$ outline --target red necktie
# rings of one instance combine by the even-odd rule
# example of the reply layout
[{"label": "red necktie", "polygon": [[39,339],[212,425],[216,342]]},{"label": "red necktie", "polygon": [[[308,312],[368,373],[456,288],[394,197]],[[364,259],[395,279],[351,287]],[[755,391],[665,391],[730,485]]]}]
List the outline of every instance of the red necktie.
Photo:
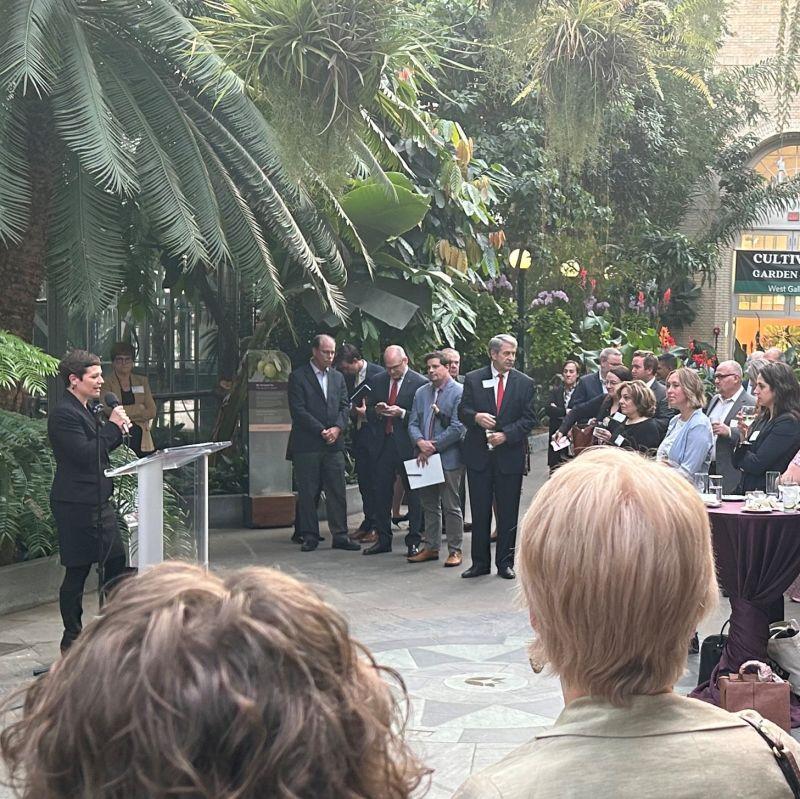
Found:
[{"label": "red necktie", "polygon": [[496,402],[497,410],[498,414],[500,411],[504,395],[504,381],[503,383],[504,375],[499,373],[498,378],[498,382]]},{"label": "red necktie", "polygon": [[[387,404],[390,406],[394,405],[396,401],[398,393],[399,381],[393,379]],[[385,423],[385,434],[388,435],[393,433],[393,417],[387,417]]]}]

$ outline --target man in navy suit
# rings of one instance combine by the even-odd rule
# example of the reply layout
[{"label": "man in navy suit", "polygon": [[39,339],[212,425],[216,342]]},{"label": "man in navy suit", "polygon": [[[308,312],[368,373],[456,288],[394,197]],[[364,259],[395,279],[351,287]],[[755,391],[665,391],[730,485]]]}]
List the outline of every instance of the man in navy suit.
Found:
[{"label": "man in navy suit", "polygon": [[[371,392],[364,392],[357,402],[351,404],[350,409],[351,435],[353,454],[363,508],[364,518],[357,531],[350,537],[363,543],[373,543],[377,542],[375,505],[374,466],[372,460],[372,444],[374,429],[366,420],[366,397]],[[337,352],[336,359],[337,368],[343,373],[349,398],[364,385],[370,386],[376,376],[386,373],[382,367],[364,359],[358,348],[351,344],[341,344]]]},{"label": "man in navy suit", "polygon": [[622,353],[616,348],[609,347],[600,351],[598,371],[581,377],[573,393],[570,403],[570,408],[574,408],[606,392],[604,381],[607,373],[611,367],[622,365]]},{"label": "man in navy suit", "polygon": [[287,451],[287,458],[293,461],[295,480],[298,492],[297,515],[298,532],[303,541],[301,551],[306,552],[316,550],[319,542],[319,526],[317,512],[317,500],[323,488],[326,494],[327,516],[332,536],[332,549],[360,550],[360,546],[348,539],[345,474],[344,439],[343,434],[348,422],[348,396],[343,375],[332,368],[336,347],[334,339],[326,335],[317,335],[312,342],[312,360],[291,372],[288,385],[288,399],[292,425]]},{"label": "man in navy suit", "polygon": [[473,529],[471,550],[472,566],[461,574],[463,578],[470,578],[490,573],[490,529],[493,503],[496,503],[497,527],[498,532],[495,559],[499,577],[514,579],[514,554],[522,479],[526,469],[527,439],[536,422],[533,405],[534,383],[529,377],[514,369],[518,341],[511,336],[503,334],[494,337],[489,344],[490,365],[467,374],[458,415],[468,430],[462,446],[469,482]]},{"label": "man in navy suit", "polygon": [[[407,355],[401,346],[391,345],[384,352],[385,373],[376,377],[372,383],[373,390],[367,401],[367,417],[373,429],[373,462],[375,467],[376,517],[378,541],[363,552],[367,555],[392,552],[391,509],[396,475],[400,475],[408,490],[408,480],[403,461],[414,458],[414,452],[408,431],[408,424],[414,396],[418,388],[427,382],[426,378],[409,368]],[[420,500],[415,491],[409,491],[409,531],[405,538],[408,558],[417,555],[420,536],[422,514]]]},{"label": "man in navy suit", "polygon": [[654,417],[659,425],[663,435],[666,431],[670,420],[677,411],[668,407],[665,386],[656,380],[656,374],[658,367],[658,360],[653,352],[645,350],[638,350],[633,353],[631,364],[631,372],[635,380],[641,380],[651,389],[656,399],[656,408]]}]

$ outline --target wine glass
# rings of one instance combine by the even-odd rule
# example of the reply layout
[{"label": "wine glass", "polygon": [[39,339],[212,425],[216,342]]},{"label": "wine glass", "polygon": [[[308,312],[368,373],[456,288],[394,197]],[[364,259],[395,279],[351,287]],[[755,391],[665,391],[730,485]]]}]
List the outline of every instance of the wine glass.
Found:
[{"label": "wine glass", "polygon": [[746,405],[741,407],[742,418],[745,425],[749,428],[751,427],[755,420],[757,415],[757,409],[755,405]]}]

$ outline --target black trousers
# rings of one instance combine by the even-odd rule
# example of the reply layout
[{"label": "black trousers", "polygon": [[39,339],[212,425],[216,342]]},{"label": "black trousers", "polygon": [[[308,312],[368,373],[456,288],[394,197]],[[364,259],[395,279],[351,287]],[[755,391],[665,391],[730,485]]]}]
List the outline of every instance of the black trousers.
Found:
[{"label": "black trousers", "polygon": [[355,443],[353,449],[353,453],[358,481],[359,491],[361,496],[364,516],[362,527],[366,530],[373,530],[376,526],[375,469],[370,446],[366,443]]},{"label": "black trousers", "polygon": [[401,455],[398,451],[393,433],[385,436],[383,446],[374,461],[375,479],[375,496],[376,500],[375,513],[376,526],[380,545],[390,547],[392,539],[391,512],[394,493],[395,478],[399,473],[408,492],[409,527],[405,539],[406,546],[418,546],[421,540],[422,510],[418,492],[410,490]]},{"label": "black trousers", "polygon": [[496,499],[497,511],[497,539],[495,555],[495,563],[498,568],[505,566],[513,567],[522,480],[523,474],[503,474],[498,471],[494,458],[490,458],[489,468],[482,470],[467,469],[470,491],[470,503],[472,518],[472,533],[471,554],[473,565],[480,569],[489,569],[491,562],[490,539],[493,503]]},{"label": "black trousers", "polygon": [[[92,564],[65,567],[65,575],[59,591],[59,602],[64,631],[60,646],[62,652],[67,650],[79,635],[82,629],[82,601],[86,579],[90,572]],[[107,559],[104,569],[104,592],[112,587],[115,580],[125,572],[126,564],[125,556],[118,556]]]},{"label": "black trousers", "polygon": [[327,517],[332,536],[347,535],[347,517],[344,452],[339,449],[305,453],[294,453],[293,460],[295,481],[298,491],[297,514],[297,532],[307,541],[315,543],[319,540],[319,523],[317,513],[317,504],[321,490],[325,490]]}]

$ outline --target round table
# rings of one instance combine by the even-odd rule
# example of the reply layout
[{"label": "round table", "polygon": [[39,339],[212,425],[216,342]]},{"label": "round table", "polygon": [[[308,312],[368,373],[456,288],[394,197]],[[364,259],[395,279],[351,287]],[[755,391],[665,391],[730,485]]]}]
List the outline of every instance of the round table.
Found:
[{"label": "round table", "polygon": [[[769,634],[769,607],[778,601],[800,572],[800,514],[775,511],[768,513],[752,513],[743,511],[744,502],[723,502],[721,508],[709,508],[714,553],[719,581],[730,596],[731,612],[729,637],[721,658],[709,681],[698,686],[690,695],[719,705],[718,675],[737,672],[742,663],[748,660],[766,660]],[[792,727],[800,726],[800,705],[792,693]]]}]

